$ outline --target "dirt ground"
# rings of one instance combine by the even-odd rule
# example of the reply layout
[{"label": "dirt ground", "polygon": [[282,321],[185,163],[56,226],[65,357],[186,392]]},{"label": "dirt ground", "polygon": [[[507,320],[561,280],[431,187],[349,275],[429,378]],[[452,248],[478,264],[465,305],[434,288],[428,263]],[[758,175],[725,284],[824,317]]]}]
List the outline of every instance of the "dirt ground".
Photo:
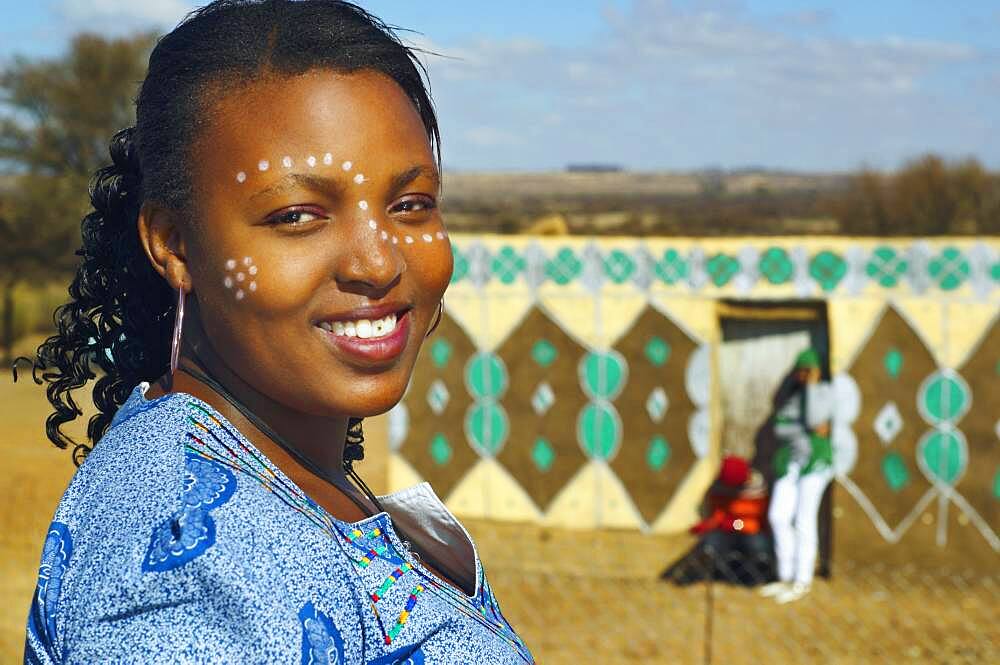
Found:
[{"label": "dirt ground", "polygon": [[[681,588],[659,581],[658,574],[693,544],[687,536],[649,536],[631,532],[571,532],[521,525],[474,522],[469,524],[505,613],[541,663],[829,663],[833,664],[904,663],[1000,663],[1000,632],[996,623],[1000,584],[996,554],[972,545],[967,557],[890,548],[877,544],[864,529],[846,529],[853,512],[845,499],[836,530],[837,553],[832,579],[818,581],[812,594],[795,605],[779,606],[759,598],[752,590],[704,583]],[[48,410],[43,391],[26,380],[15,385],[0,375],[0,452],[5,463],[0,467],[0,595],[0,662],[17,662],[21,657],[26,613],[34,587],[42,537],[61,493],[73,472],[68,453],[49,446],[40,427]]]}]

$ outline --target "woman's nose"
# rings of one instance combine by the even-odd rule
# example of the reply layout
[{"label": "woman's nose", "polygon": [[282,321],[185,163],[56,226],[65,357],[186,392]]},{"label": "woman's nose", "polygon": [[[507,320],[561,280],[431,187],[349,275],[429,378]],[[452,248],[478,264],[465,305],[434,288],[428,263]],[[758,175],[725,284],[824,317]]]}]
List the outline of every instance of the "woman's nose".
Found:
[{"label": "woman's nose", "polygon": [[405,269],[405,261],[398,247],[391,242],[386,234],[381,233],[380,225],[373,219],[367,222],[355,221],[341,249],[336,272],[336,280],[345,286],[352,285],[374,291],[387,291],[398,281]]}]

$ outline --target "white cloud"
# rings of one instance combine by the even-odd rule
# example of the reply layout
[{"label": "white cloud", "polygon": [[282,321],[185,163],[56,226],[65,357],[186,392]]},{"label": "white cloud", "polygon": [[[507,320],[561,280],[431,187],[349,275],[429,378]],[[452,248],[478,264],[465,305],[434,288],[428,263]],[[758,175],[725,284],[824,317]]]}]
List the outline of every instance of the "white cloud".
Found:
[{"label": "white cloud", "polygon": [[113,31],[155,28],[169,28],[174,26],[189,12],[194,8],[194,4],[183,0],[60,0],[55,10],[71,29],[91,29],[100,28],[105,31],[110,27]]}]

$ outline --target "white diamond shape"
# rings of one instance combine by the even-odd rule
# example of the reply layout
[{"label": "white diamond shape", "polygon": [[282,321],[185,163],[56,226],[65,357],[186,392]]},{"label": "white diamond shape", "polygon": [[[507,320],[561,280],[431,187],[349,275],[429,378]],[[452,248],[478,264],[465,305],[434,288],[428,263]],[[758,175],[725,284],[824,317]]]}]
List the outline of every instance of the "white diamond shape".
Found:
[{"label": "white diamond shape", "polygon": [[544,381],[538,385],[531,398],[531,406],[538,416],[544,415],[551,407],[554,404],[555,398],[554,394],[549,384]]},{"label": "white diamond shape", "polygon": [[645,404],[646,409],[652,421],[656,423],[661,422],[668,408],[669,402],[666,393],[662,387],[656,387],[649,395]]},{"label": "white diamond shape", "polygon": [[893,401],[889,401],[882,408],[876,416],[874,420],[874,430],[884,445],[888,446],[892,442],[902,429],[903,425],[902,417],[896,405]]},{"label": "white diamond shape", "polygon": [[427,395],[427,401],[430,407],[435,414],[440,415],[445,409],[450,399],[450,395],[445,385],[442,380],[438,379],[430,385]]}]

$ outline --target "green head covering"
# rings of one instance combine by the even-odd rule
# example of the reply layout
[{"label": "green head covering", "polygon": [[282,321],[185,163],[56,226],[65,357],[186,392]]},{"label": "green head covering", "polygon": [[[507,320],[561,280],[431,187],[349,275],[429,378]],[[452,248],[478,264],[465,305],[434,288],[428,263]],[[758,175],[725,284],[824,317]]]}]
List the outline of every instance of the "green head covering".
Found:
[{"label": "green head covering", "polygon": [[800,353],[797,357],[795,364],[795,369],[808,369],[821,367],[821,362],[819,352],[813,348],[808,348]]}]

